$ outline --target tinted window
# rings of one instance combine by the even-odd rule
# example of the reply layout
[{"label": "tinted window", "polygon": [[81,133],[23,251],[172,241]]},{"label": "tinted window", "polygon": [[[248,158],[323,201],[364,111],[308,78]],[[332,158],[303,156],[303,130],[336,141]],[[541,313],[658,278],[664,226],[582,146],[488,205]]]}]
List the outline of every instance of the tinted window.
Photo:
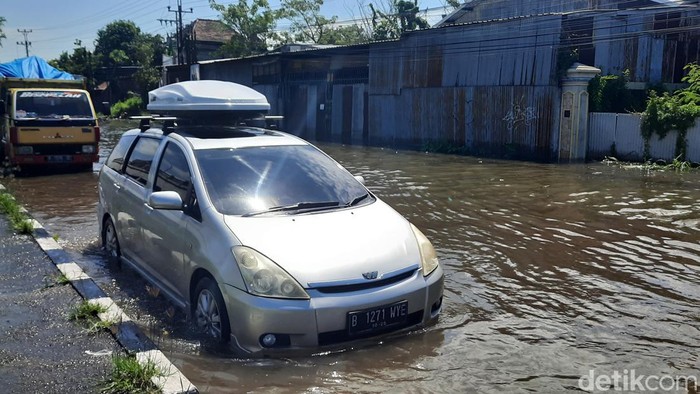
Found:
[{"label": "tinted window", "polygon": [[[338,206],[342,206],[367,193],[366,189],[351,175],[331,159],[311,146],[272,146],[250,148],[201,150],[196,152],[206,187],[216,209],[223,214],[238,215],[262,211],[274,207],[303,203],[328,202],[338,202]],[[363,203],[373,199],[365,198]]]},{"label": "tinted window", "polygon": [[136,135],[131,136],[122,137],[118,143],[114,148],[111,153],[105,165],[121,173],[123,168],[125,157]]},{"label": "tinted window", "polygon": [[148,176],[155,153],[159,145],[160,141],[156,139],[143,137],[138,139],[134,148],[128,160],[125,173],[131,177],[137,182],[143,185],[147,183]]},{"label": "tinted window", "polygon": [[191,178],[186,157],[180,148],[176,145],[172,143],[168,143],[163,154],[158,170],[154,191],[174,191],[179,194],[183,202],[186,202],[191,183]]}]

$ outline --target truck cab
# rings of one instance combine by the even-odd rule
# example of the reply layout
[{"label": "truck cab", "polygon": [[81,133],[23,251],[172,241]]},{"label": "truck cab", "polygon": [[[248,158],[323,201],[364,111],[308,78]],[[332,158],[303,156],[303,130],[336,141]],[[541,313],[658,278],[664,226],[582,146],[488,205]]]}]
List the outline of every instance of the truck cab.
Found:
[{"label": "truck cab", "polygon": [[3,101],[0,110],[3,114],[2,131],[2,140],[4,147],[4,165],[13,170],[61,165],[71,165],[75,167],[92,170],[92,163],[98,160],[99,125],[88,93],[80,80],[55,80],[12,78],[3,78],[0,82],[0,93]]}]

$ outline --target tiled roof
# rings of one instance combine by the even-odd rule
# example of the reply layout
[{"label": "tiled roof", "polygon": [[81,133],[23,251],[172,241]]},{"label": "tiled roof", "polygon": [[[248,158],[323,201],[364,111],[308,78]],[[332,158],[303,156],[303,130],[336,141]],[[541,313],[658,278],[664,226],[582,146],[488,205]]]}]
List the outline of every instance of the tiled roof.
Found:
[{"label": "tiled roof", "polygon": [[200,19],[196,19],[193,23],[188,26],[188,30],[194,30],[194,36],[197,41],[219,42],[224,43],[229,41],[234,34],[233,30],[231,29],[222,22],[218,20]]}]

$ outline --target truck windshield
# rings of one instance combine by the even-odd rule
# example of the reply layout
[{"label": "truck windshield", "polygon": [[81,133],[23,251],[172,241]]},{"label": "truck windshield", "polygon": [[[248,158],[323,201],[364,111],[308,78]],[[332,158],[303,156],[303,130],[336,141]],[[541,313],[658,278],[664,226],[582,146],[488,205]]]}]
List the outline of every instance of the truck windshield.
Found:
[{"label": "truck windshield", "polygon": [[16,94],[15,119],[30,119],[34,118],[53,119],[76,118],[94,118],[94,116],[86,93],[74,91],[57,91],[34,90],[30,91],[21,91]]}]

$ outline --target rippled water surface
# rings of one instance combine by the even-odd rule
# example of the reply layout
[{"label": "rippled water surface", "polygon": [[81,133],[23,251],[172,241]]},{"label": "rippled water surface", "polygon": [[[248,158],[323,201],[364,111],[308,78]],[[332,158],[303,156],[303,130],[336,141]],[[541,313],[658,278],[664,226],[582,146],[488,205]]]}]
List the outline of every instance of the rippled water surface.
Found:
[{"label": "rippled water surface", "polygon": [[[700,375],[700,172],[674,173],[596,164],[559,166],[333,145],[320,146],[354,173],[364,176],[368,187],[424,231],[436,247],[446,274],[444,308],[438,324],[405,336],[336,353],[280,359],[244,360],[209,353],[185,334],[160,339],[161,346],[190,379],[204,392],[324,392],[347,391],[382,392],[428,391],[443,392],[555,392],[579,390],[579,378],[594,368],[596,375],[635,370],[638,375]],[[79,174],[4,180],[22,201],[101,282],[110,283],[137,298],[139,292],[100,260],[97,241],[95,174]],[[155,312],[154,322],[180,333],[176,324]],[[105,149],[112,145],[116,134],[106,131]]]}]

